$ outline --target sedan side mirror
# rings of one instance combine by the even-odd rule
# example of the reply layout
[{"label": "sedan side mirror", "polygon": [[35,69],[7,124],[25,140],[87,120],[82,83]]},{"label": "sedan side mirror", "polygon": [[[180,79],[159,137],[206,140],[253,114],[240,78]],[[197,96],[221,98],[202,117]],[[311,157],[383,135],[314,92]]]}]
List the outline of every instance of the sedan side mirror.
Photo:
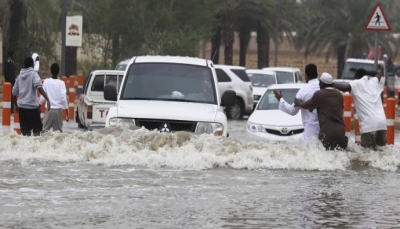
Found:
[{"label": "sedan side mirror", "polygon": [[111,85],[105,85],[104,90],[104,99],[106,100],[117,101],[117,91],[115,86]]},{"label": "sedan side mirror", "polygon": [[228,90],[224,92],[221,99],[221,106],[226,107],[230,107],[235,105],[236,96],[236,92],[232,90]]}]

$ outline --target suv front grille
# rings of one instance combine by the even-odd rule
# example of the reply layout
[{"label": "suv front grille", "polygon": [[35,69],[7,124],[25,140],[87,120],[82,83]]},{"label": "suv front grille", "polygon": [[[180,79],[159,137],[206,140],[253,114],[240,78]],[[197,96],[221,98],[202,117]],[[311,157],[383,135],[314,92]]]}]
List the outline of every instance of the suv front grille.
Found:
[{"label": "suv front grille", "polygon": [[283,136],[287,136],[303,133],[304,131],[304,129],[300,129],[294,130],[289,131],[285,134],[278,130],[270,129],[265,128],[266,132],[274,135]]},{"label": "suv front grille", "polygon": [[172,132],[181,131],[183,131],[194,132],[196,128],[197,124],[197,122],[186,121],[172,120],[161,120],[141,119],[135,119],[136,125],[137,126],[141,127],[145,127],[146,129],[151,130],[157,129],[159,130],[164,127],[165,124],[169,125],[170,128]]}]

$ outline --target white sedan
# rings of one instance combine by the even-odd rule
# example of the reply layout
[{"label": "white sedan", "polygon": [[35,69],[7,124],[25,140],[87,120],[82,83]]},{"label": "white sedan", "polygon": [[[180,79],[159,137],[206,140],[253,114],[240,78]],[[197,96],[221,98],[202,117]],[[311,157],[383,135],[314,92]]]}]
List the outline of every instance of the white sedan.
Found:
[{"label": "white sedan", "polygon": [[261,98],[255,109],[249,118],[247,124],[247,134],[252,137],[266,139],[273,141],[286,141],[301,138],[304,131],[304,128],[302,123],[301,112],[299,112],[294,117],[279,110],[279,102],[275,97],[273,91],[275,89],[282,92],[283,98],[289,103],[293,103],[298,90],[306,84],[302,83],[294,83],[292,84],[274,84],[269,87]]}]

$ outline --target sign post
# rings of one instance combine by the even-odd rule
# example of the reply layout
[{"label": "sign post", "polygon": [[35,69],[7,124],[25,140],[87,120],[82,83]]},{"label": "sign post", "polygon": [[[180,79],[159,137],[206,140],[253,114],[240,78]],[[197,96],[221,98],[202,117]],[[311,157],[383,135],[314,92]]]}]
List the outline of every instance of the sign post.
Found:
[{"label": "sign post", "polygon": [[364,31],[374,31],[375,33],[375,48],[374,61],[375,69],[378,70],[378,38],[379,40],[378,33],[381,31],[388,32],[392,31],[388,20],[387,19],[382,7],[381,6],[379,2],[378,2],[374,8],[374,9],[370,15],[366,25],[365,24]]}]

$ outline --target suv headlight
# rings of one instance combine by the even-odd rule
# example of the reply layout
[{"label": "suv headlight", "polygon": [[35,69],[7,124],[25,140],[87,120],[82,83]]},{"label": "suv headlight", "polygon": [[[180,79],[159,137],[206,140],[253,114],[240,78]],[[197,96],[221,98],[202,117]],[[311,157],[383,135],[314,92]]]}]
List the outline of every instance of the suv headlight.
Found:
[{"label": "suv headlight", "polygon": [[110,128],[112,126],[128,126],[132,125],[135,126],[135,120],[130,118],[110,118],[109,123]]},{"label": "suv headlight", "polygon": [[248,122],[247,125],[247,129],[251,132],[260,132],[264,133],[266,132],[265,127],[264,129],[261,125],[252,123],[250,122]]},{"label": "suv headlight", "polygon": [[213,134],[216,136],[222,136],[224,128],[222,124],[220,123],[212,123],[202,122],[198,122],[195,131],[195,133],[200,134]]}]

